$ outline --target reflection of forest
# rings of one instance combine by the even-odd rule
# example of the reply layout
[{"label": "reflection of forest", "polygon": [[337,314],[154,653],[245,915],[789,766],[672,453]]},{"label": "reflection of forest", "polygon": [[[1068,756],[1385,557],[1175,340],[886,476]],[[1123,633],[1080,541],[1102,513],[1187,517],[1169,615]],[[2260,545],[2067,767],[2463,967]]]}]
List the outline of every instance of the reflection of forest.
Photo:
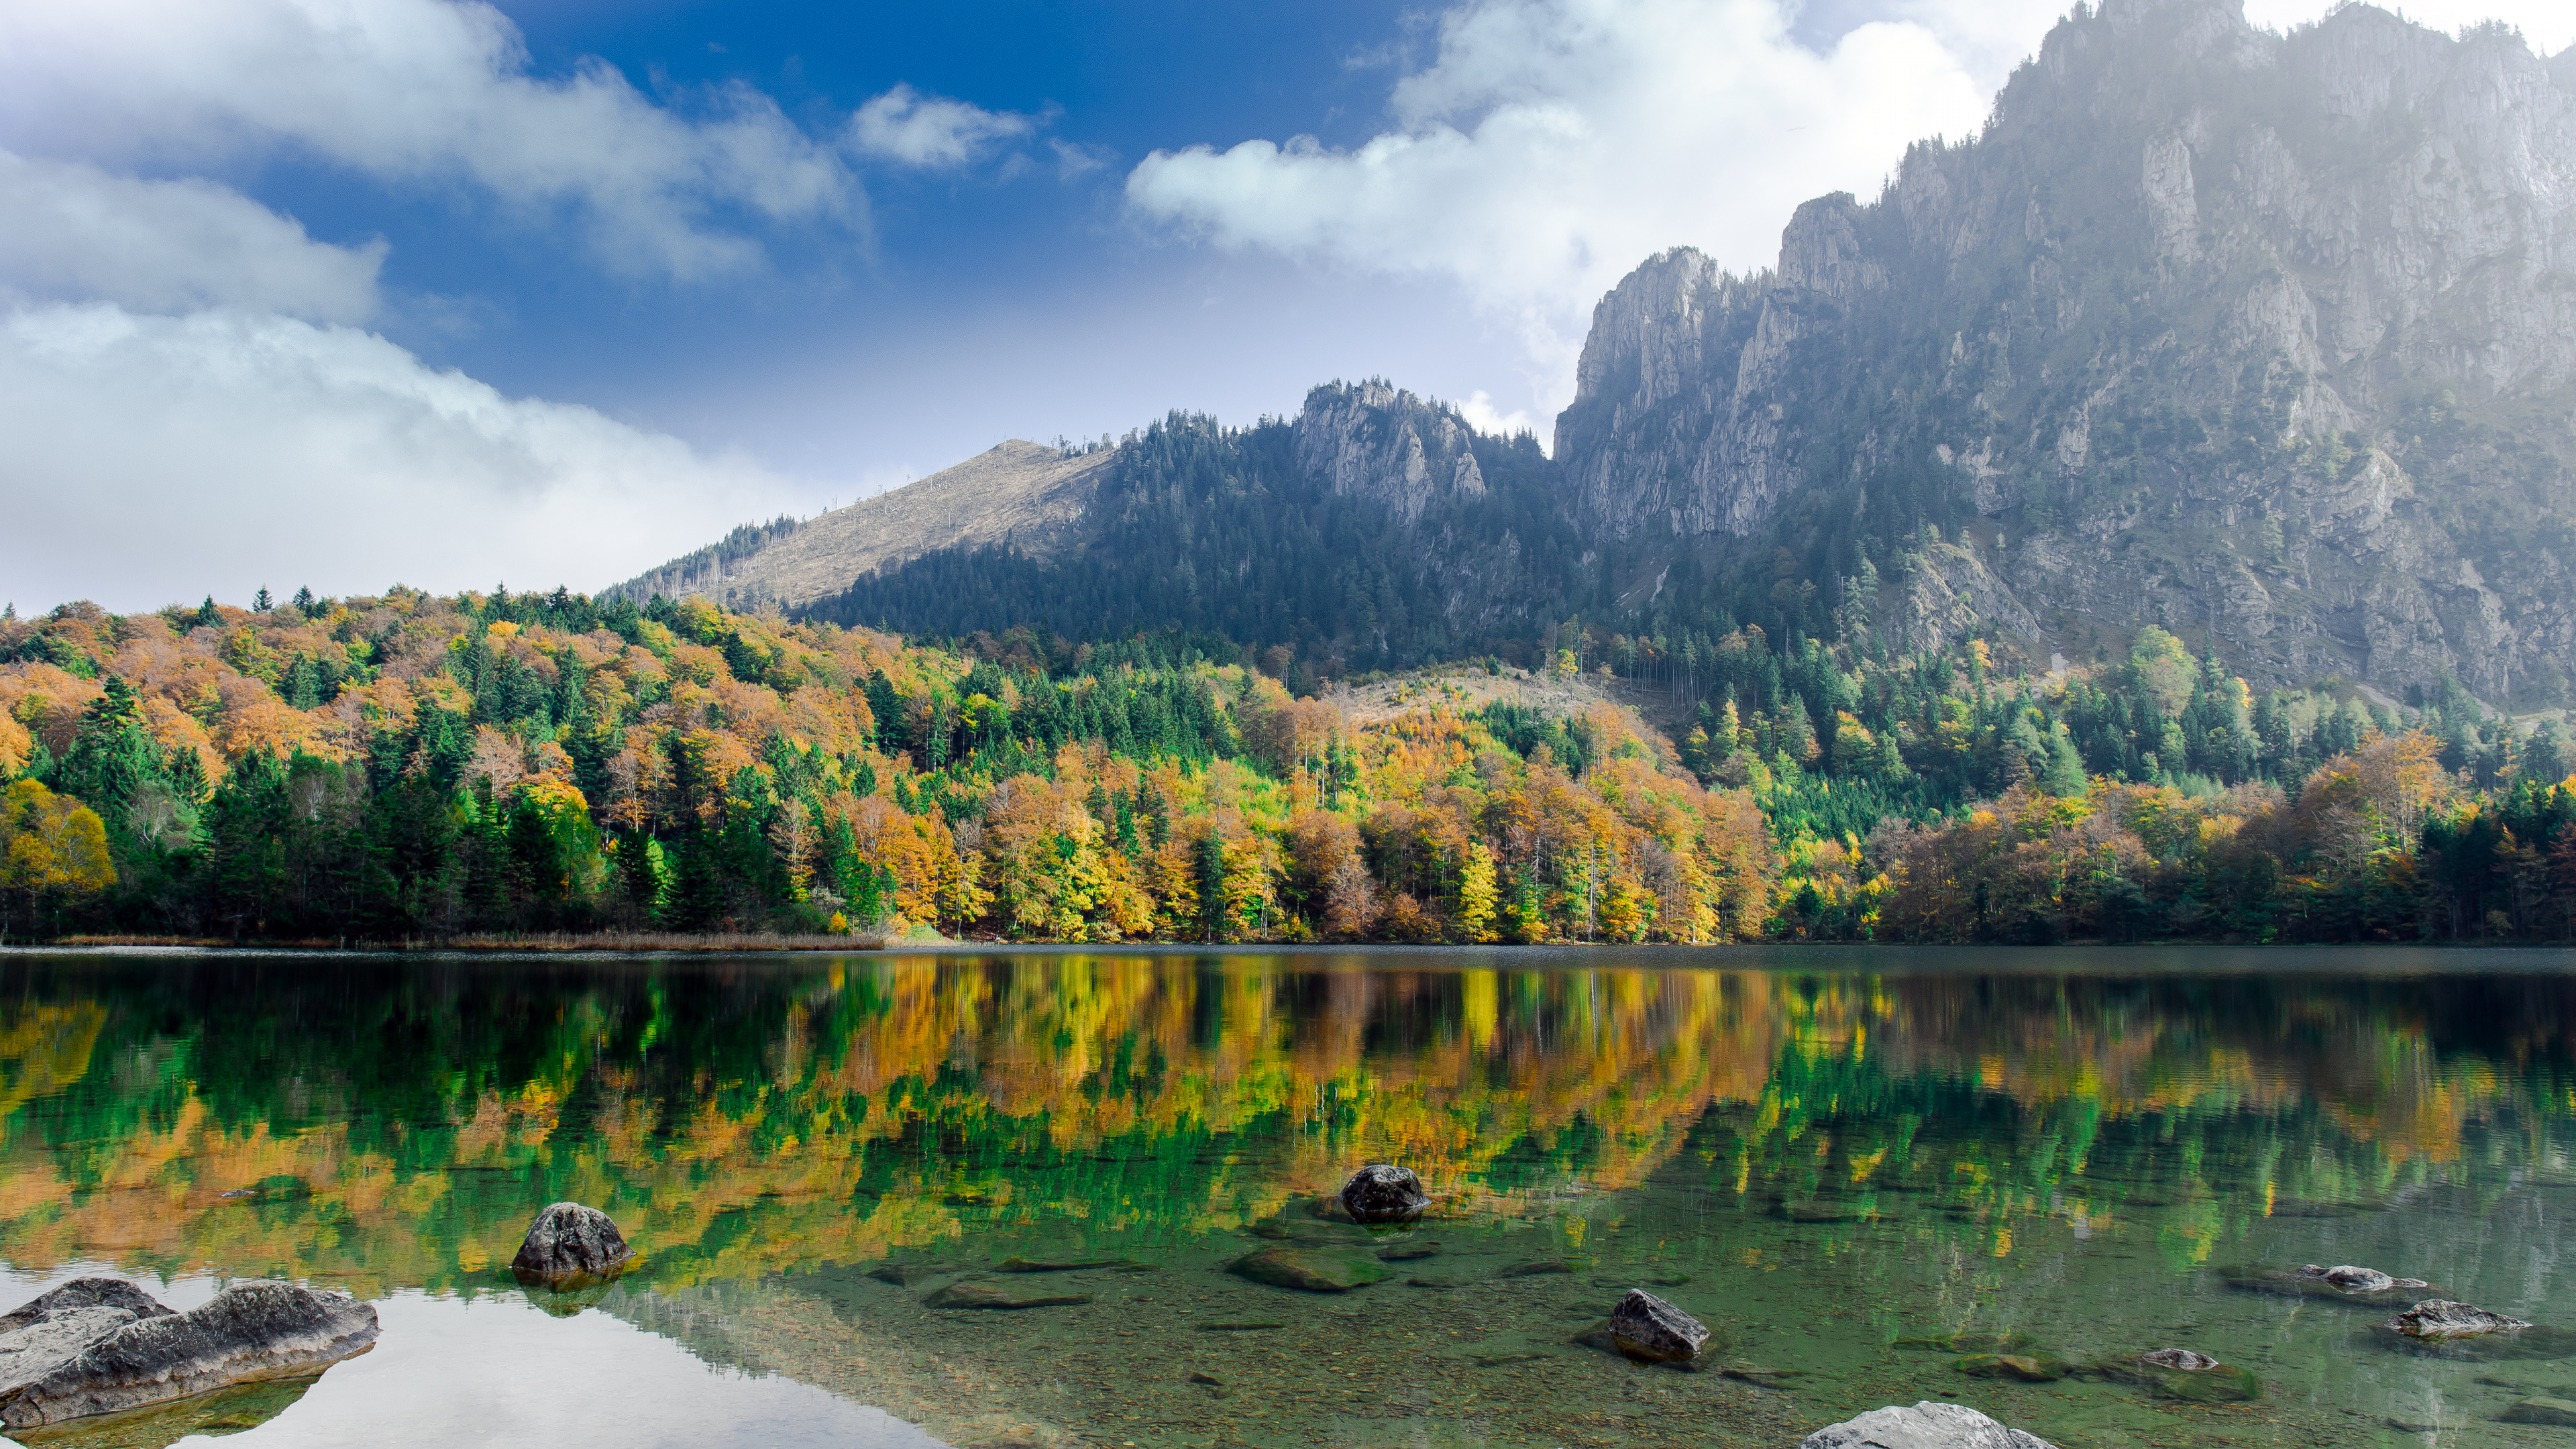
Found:
[{"label": "reflection of forest", "polygon": [[2115,1210],[2125,1192],[2204,1198],[2226,1212],[2378,1196],[2462,1156],[2563,1169],[2576,984],[2540,978],[1807,977],[1759,972],[1374,970],[1316,959],[1056,957],[703,964],[15,960],[0,993],[0,1255],[29,1268],[80,1258],[343,1278],[359,1289],[492,1283],[534,1206],[564,1196],[608,1207],[672,1283],[866,1259],[995,1227],[1076,1223],[1084,1233],[1194,1234],[1241,1225],[1369,1157],[1400,1157],[1471,1207],[1509,1211],[1575,1183],[1615,1187],[1684,1172],[1746,1206],[1904,1189],[1960,1197],[1984,1214]]}]

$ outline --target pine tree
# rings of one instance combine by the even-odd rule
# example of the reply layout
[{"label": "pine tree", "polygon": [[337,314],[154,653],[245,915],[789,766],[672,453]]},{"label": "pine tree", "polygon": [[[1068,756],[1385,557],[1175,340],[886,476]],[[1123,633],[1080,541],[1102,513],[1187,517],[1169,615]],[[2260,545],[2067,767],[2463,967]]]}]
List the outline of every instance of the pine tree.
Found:
[{"label": "pine tree", "polygon": [[255,612],[264,613],[270,612],[273,607],[273,601],[268,590],[263,585],[256,593],[252,607]]}]

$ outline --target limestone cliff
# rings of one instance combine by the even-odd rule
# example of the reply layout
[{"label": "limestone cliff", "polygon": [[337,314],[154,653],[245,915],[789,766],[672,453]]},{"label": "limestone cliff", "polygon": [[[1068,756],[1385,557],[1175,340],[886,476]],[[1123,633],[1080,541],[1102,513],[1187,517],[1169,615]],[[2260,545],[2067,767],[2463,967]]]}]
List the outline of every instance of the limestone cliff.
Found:
[{"label": "limestone cliff", "polygon": [[2545,62],[2499,27],[2449,37],[2357,5],[2285,37],[2247,25],[2234,0],[2116,0],[2063,21],[2005,89],[1982,136],[1913,147],[1883,195],[1865,206],[1842,194],[1807,203],[1785,229],[1777,270],[1735,278],[1687,248],[1650,259],[1600,302],[1556,442],[1569,505],[1586,534],[1640,556],[1798,546],[1939,577],[1877,594],[1897,633],[1913,633],[1975,593],[1954,540],[1970,527],[2008,598],[1978,601],[1977,614],[2072,644],[2091,627],[2155,622],[2203,632],[2254,671],[2307,680],[2338,671],[2397,688],[2454,674],[2484,695],[2557,693],[2576,668],[2576,127],[2576,51]]}]

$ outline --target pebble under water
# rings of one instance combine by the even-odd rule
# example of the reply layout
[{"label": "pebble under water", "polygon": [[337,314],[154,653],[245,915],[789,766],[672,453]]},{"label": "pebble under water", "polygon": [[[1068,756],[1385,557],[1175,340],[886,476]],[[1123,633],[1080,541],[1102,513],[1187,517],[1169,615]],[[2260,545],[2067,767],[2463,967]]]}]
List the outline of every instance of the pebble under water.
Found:
[{"label": "pebble under water", "polygon": [[[2061,1445],[2575,1444],[2576,1298],[2559,1276],[2576,1104],[2576,957],[2552,953],[1881,949],[1623,953],[1069,954],[630,959],[0,953],[0,1260],[19,1299],[80,1272],[123,1272],[180,1306],[240,1277],[284,1276],[377,1299],[386,1329],[377,1349],[311,1380],[154,1415],[47,1429],[45,1443],[287,1442],[1114,1446],[1777,1445],[1881,1403],[1961,1401]],[[645,1256],[617,1284],[566,1295],[520,1288],[506,1267],[532,1214],[559,1198],[605,1208]],[[1714,1330],[1696,1365],[1639,1365],[1595,1345],[1612,1307],[1641,1286]],[[1411,1165],[1434,1199],[1420,1222],[1369,1228],[1336,1219],[1332,1192],[1368,1161]],[[2378,1326],[2416,1298],[2438,1295],[2535,1323],[2526,1333],[2426,1346]],[[2301,1264],[2366,1266],[2430,1285],[2383,1299],[2300,1280]],[[2217,1358],[2205,1373],[2136,1364],[2168,1347]]]}]

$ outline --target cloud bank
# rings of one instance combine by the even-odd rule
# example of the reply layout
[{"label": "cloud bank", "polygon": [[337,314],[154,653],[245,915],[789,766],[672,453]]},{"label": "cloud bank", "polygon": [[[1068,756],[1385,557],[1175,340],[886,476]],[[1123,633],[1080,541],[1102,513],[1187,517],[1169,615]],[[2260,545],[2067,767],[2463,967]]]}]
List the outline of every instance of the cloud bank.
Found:
[{"label": "cloud bank", "polygon": [[70,153],[96,160],[189,164],[286,149],[394,183],[459,185],[533,221],[573,220],[601,262],[620,274],[699,280],[755,267],[762,253],[737,223],[828,222],[863,230],[866,198],[834,149],[804,134],[762,93],[736,86],[693,97],[690,114],[653,102],[604,61],[586,60],[562,77],[536,75],[516,27],[491,5],[430,0],[87,0],[78,5],[0,5],[0,133],[27,154]]},{"label": "cloud bank", "polygon": [[0,587],[23,611],[85,596],[127,611],[206,594],[241,602],[263,584],[281,595],[305,584],[325,593],[376,592],[398,581],[443,591],[473,587],[594,589],[701,544],[742,520],[792,509],[791,489],[745,459],[704,457],[677,439],[625,425],[584,407],[508,397],[456,371],[436,371],[385,339],[356,329],[225,310],[163,318],[104,303],[26,307],[0,320],[0,435],[11,439],[0,473],[12,523],[0,536]]}]

